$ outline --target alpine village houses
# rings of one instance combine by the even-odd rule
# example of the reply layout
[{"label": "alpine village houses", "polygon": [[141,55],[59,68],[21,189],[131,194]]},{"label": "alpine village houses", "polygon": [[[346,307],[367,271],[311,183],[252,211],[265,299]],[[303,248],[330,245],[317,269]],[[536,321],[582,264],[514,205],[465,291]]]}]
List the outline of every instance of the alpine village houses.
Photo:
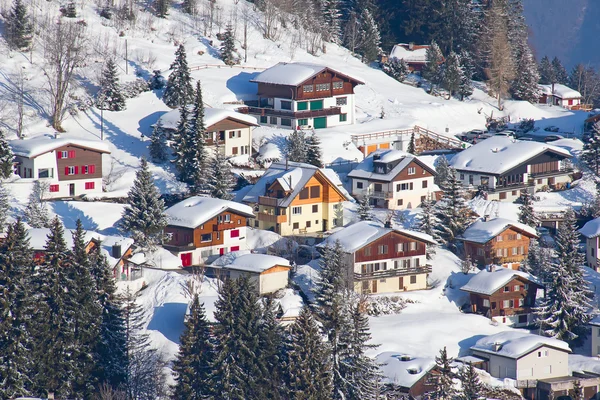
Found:
[{"label": "alpine village houses", "polygon": [[317,129],[345,125],[355,124],[355,111],[354,88],[363,82],[325,66],[309,63],[296,62],[292,63],[281,62],[260,73],[250,81],[257,84],[257,100],[248,101],[237,111],[257,116],[261,125],[277,126],[282,128]]},{"label": "alpine village houses", "polygon": [[343,225],[343,202],[351,199],[350,195],[344,190],[336,174],[331,170],[319,168],[309,164],[292,162],[278,163],[272,164],[258,181],[243,198],[243,202],[252,206],[256,214],[250,222],[251,226],[260,229],[273,231],[283,236],[302,234],[312,234],[326,231],[334,227]]},{"label": "alpine village houses", "polygon": [[423,201],[431,197],[436,189],[434,182],[434,178],[437,174],[435,170],[420,160],[416,156],[397,150],[379,150],[372,153],[361,162],[347,176],[352,179],[352,195],[356,197],[369,196],[371,204],[376,207],[392,209],[409,209],[418,207]]},{"label": "alpine village houses", "polygon": [[414,231],[393,229],[372,221],[361,221],[344,228],[334,233],[317,246],[322,249],[326,246],[334,246],[338,241],[343,250],[343,262],[347,271],[346,278],[348,286],[360,294],[390,293],[426,289],[428,276],[432,271],[432,267],[428,264],[426,259],[427,247],[435,244],[434,240],[428,235]]},{"label": "alpine village houses", "polygon": [[98,141],[70,138],[60,138],[58,134],[54,136],[39,136],[28,139],[10,141],[9,144],[14,154],[14,171],[20,178],[35,181],[40,181],[45,187],[44,198],[66,198],[102,192],[102,176],[103,154],[110,154],[108,144]]},{"label": "alpine village houses", "polygon": [[163,247],[181,259],[182,266],[186,267],[203,264],[213,260],[226,253],[241,250],[246,250],[247,225],[248,219],[254,216],[251,207],[235,202],[207,197],[193,196],[174,205],[166,210],[168,224],[164,230],[165,236]]},{"label": "alpine village houses", "polygon": [[502,136],[493,136],[474,145],[457,154],[451,159],[450,164],[456,171],[457,177],[464,186],[473,190],[483,190],[488,200],[513,201],[520,197],[521,191],[527,190],[533,193],[547,188],[552,189],[559,189],[571,182],[573,169],[570,163],[571,154],[566,150],[550,144],[531,141],[521,141]]}]

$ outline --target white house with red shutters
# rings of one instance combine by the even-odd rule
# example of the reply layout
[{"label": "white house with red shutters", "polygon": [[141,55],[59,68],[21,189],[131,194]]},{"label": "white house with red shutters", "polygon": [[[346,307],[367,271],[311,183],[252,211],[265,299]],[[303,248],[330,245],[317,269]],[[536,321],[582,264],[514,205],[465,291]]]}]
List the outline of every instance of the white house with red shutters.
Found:
[{"label": "white house with red shutters", "polygon": [[23,180],[37,180],[46,184],[47,188],[44,198],[57,198],[74,197],[89,194],[102,192],[102,155],[110,153],[108,145],[104,142],[72,138],[62,138],[44,135],[29,139],[9,141],[9,143],[14,154],[14,172]]}]

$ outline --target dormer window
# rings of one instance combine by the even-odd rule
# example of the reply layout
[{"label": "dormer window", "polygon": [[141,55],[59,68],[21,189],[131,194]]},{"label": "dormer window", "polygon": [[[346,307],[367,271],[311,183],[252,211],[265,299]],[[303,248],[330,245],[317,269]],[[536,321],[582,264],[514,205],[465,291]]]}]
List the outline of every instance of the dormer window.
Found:
[{"label": "dormer window", "polygon": [[415,175],[416,173],[416,168],[414,167],[409,167],[408,170],[408,175]]},{"label": "dormer window", "polygon": [[384,165],[376,165],[375,168],[375,173],[384,174],[386,173],[386,170]]}]

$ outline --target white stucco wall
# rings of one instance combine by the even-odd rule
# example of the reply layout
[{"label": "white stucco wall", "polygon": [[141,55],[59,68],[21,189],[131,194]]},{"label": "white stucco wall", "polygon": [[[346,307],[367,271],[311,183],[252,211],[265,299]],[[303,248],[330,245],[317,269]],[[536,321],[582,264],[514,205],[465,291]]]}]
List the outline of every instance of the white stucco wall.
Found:
[{"label": "white stucco wall", "polygon": [[272,293],[277,291],[286,287],[288,283],[289,271],[276,272],[270,273],[264,273],[260,275],[260,294]]},{"label": "white stucco wall", "polygon": [[[409,180],[405,180],[394,182],[385,183],[377,182],[382,184],[382,193],[389,193],[389,198],[380,198],[373,195],[375,182],[363,179],[352,179],[352,194],[355,196],[362,196],[368,192],[372,194],[372,198],[376,198],[382,206],[385,200],[389,200],[387,208],[394,210],[418,208],[422,201],[422,197],[428,198],[433,194],[432,190],[434,183],[434,178],[431,176],[424,178],[421,177]],[[413,184],[413,189],[397,190],[399,185],[404,183]],[[423,181],[427,181],[427,187],[423,188]],[[362,183],[363,189],[358,188],[358,183]],[[398,204],[400,199],[402,204]]]},{"label": "white stucco wall", "polygon": [[519,359],[517,365],[517,380],[538,379],[545,379],[565,376],[569,376],[568,363],[568,353],[566,352],[543,346],[539,349]]},{"label": "white stucco wall", "polygon": [[600,327],[598,326],[592,325],[591,328],[591,332],[590,336],[591,340],[591,356],[600,356]]},{"label": "white stucco wall", "polygon": [[[251,144],[252,146],[252,128],[250,127],[233,130],[227,130],[225,134],[225,143],[224,150],[226,156],[238,156],[244,154],[250,154],[252,151]],[[240,147],[244,147],[248,149],[248,153],[242,153]],[[230,138],[230,132],[235,132],[235,136],[232,138]],[[237,149],[237,154],[232,153],[235,146]],[[240,133],[240,137],[237,137],[238,130]]]},{"label": "white stucco wall", "polygon": [[596,237],[592,238],[586,238],[586,260],[589,267],[598,270],[598,244],[600,237]]}]

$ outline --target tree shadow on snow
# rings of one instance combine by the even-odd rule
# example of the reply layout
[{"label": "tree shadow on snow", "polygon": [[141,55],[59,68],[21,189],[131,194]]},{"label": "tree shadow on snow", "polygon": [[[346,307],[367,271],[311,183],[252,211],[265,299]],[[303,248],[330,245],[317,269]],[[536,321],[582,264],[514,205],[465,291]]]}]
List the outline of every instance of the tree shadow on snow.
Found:
[{"label": "tree shadow on snow", "polygon": [[485,337],[487,335],[475,335],[468,338],[462,340],[458,342],[458,344],[460,348],[459,353],[459,357],[470,355],[470,348],[475,345],[477,341]]},{"label": "tree shadow on snow", "polygon": [[179,344],[180,336],[184,329],[184,320],[187,309],[187,304],[183,303],[166,303],[159,307],[155,307],[152,319],[147,328],[149,330],[155,330],[161,333],[169,340],[175,343]]},{"label": "tree shadow on snow", "polygon": [[252,99],[256,99],[257,87],[257,83],[250,82],[250,80],[256,77],[260,72],[242,72],[230,78],[226,81],[226,86],[231,92],[235,94],[237,99],[246,100]]},{"label": "tree shadow on snow", "polygon": [[75,229],[77,219],[81,220],[83,228],[90,231],[95,231],[98,227],[95,221],[88,216],[82,211],[76,208],[68,201],[57,201],[52,203],[54,212],[62,217],[63,225],[68,229]]},{"label": "tree shadow on snow", "polygon": [[469,295],[459,289],[466,284],[474,275],[472,272],[466,275],[461,272],[451,272],[451,274],[448,278],[445,285],[444,290],[444,294],[449,301],[452,302],[459,308],[463,307],[469,300]]},{"label": "tree shadow on snow", "polygon": [[139,120],[138,132],[146,137],[150,137],[153,129],[152,125],[156,123],[161,116],[167,113],[166,111],[158,111],[153,113],[146,116]]}]

